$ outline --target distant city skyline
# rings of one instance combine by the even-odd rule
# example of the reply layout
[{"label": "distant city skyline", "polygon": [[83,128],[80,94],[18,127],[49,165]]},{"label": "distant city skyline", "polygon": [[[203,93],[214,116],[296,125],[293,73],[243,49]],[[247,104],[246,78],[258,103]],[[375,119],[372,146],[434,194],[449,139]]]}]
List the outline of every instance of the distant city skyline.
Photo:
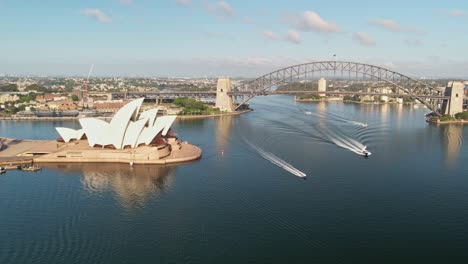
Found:
[{"label": "distant city skyline", "polygon": [[165,0],[157,1],[141,0],[63,1],[57,0],[27,1],[0,0],[0,24],[3,32],[0,47],[0,74],[20,75],[73,76],[86,76],[91,64],[95,64],[94,76],[145,76],[149,77],[172,76],[210,76],[254,77],[288,65],[323,60],[345,60],[375,64],[415,77],[440,78],[468,78],[468,2],[431,0],[422,2],[396,0],[391,2],[358,0],[350,2],[331,0],[325,2],[298,0],[272,2],[265,0],[250,1],[230,0],[223,1],[207,0]]}]

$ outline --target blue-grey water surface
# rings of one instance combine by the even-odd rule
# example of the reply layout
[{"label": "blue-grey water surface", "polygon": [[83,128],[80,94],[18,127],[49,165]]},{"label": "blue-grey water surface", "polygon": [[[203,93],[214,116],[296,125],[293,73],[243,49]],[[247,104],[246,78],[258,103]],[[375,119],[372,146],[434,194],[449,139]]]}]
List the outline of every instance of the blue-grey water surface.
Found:
[{"label": "blue-grey water surface", "polygon": [[[125,164],[50,164],[38,173],[10,171],[0,176],[0,263],[332,263],[465,263],[468,258],[468,152],[468,129],[460,125],[434,126],[423,121],[427,109],[396,105],[361,105],[337,103],[295,103],[290,96],[270,96],[254,99],[251,104],[253,112],[235,117],[179,121],[173,126],[181,138],[201,147],[204,151],[201,161],[168,166],[130,166]],[[0,121],[0,136],[33,139],[53,139],[57,137],[54,126],[80,127],[77,122],[28,122]],[[274,154],[285,164],[307,174],[306,181],[261,156],[259,150]],[[373,155],[366,159],[335,142],[343,142],[347,145],[366,144]]]}]

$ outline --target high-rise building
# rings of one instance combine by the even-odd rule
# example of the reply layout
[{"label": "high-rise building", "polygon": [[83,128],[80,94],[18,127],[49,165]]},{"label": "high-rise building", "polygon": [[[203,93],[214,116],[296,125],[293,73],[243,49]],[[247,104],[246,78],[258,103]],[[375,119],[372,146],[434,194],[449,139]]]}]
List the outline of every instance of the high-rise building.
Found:
[{"label": "high-rise building", "polygon": [[[321,92],[325,92],[327,87],[327,83],[326,79],[322,78],[318,81],[318,91]],[[323,96],[322,97],[326,96],[326,94],[319,94],[319,96]]]}]

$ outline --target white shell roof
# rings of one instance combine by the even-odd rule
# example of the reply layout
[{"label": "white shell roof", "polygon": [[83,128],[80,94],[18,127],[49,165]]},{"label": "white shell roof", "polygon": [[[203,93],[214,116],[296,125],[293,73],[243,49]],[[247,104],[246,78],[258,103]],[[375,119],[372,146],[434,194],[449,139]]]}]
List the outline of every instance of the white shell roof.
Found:
[{"label": "white shell roof", "polygon": [[103,146],[112,145],[117,149],[121,149],[128,145],[134,148],[143,143],[149,145],[158,134],[162,132],[162,135],[165,136],[175,120],[177,116],[164,116],[157,118],[157,109],[149,110],[139,114],[140,109],[144,99],[140,98],[127,104],[118,111],[109,123],[99,119],[93,118],[82,118],[79,121],[83,129],[77,130],[67,128],[57,127],[56,130],[66,143],[73,139],[81,139],[84,133],[88,139],[88,143],[92,147],[99,145]]}]

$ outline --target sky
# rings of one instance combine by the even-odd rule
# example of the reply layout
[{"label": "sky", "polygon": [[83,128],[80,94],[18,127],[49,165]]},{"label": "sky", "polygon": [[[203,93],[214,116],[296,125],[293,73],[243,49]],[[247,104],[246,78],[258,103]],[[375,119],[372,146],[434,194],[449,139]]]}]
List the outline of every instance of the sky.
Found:
[{"label": "sky", "polygon": [[91,64],[95,64],[93,76],[212,76],[255,77],[289,65],[324,60],[338,60],[370,63],[415,77],[439,77],[468,78],[468,0],[394,0],[390,1],[370,0],[224,0],[20,0],[0,0],[0,74],[63,76],[61,75],[87,75]]}]

